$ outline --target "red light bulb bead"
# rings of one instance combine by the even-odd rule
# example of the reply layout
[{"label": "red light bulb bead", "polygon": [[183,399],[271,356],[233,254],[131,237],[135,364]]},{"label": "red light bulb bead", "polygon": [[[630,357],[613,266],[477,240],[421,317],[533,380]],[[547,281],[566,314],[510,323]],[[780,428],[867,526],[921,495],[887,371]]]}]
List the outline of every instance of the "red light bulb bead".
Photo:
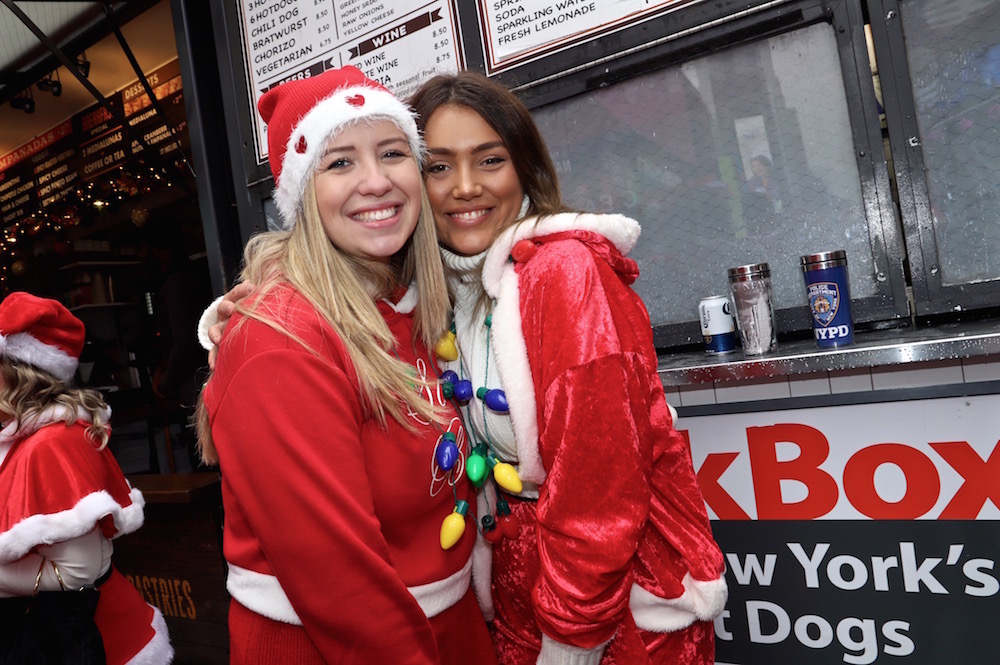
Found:
[{"label": "red light bulb bead", "polygon": [[487,541],[493,544],[500,542],[503,538],[504,534],[498,526],[496,521],[492,515],[487,514],[481,519],[482,533]]},{"label": "red light bulb bead", "polygon": [[502,532],[504,536],[510,539],[516,539],[519,535],[520,527],[520,523],[518,518],[512,514],[508,503],[503,499],[499,497],[497,505],[497,513],[498,517],[496,521],[498,526],[497,530]]}]

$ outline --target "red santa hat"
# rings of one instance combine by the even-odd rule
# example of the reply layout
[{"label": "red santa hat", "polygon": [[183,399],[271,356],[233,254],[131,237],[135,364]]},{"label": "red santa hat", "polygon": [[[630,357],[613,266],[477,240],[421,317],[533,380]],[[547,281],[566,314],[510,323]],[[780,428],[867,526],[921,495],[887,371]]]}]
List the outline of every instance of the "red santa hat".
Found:
[{"label": "red santa hat", "polygon": [[58,301],[38,297],[25,292],[13,292],[0,302],[0,355],[48,372],[65,383],[71,380],[78,365],[85,338],[85,325]]},{"label": "red santa hat", "polygon": [[414,113],[380,84],[368,78],[358,68],[348,66],[325,72],[319,76],[285,82],[265,93],[258,102],[258,110],[268,126],[269,159],[276,186],[273,196],[285,228],[290,229],[294,225],[306,185],[324,153],[327,141],[340,131],[356,123],[364,121],[391,120],[403,131],[414,154],[419,160],[422,156],[422,143],[417,129]]}]

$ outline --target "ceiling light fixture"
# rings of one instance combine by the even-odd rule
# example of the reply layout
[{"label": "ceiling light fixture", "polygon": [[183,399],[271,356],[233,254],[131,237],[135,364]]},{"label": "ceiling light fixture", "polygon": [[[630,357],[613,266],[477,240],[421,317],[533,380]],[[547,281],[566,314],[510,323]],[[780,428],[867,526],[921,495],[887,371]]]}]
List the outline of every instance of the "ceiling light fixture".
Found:
[{"label": "ceiling light fixture", "polygon": [[16,110],[22,110],[29,115],[35,111],[35,103],[30,88],[28,88],[17,95],[10,100],[10,107]]},{"label": "ceiling light fixture", "polygon": [[55,97],[59,97],[62,93],[62,85],[58,74],[58,70],[56,70],[48,77],[37,82],[37,86],[40,91],[46,91],[51,93]]},{"label": "ceiling light fixture", "polygon": [[77,62],[76,60],[77,67],[81,75],[85,78],[89,78],[90,68],[91,63],[86,58],[85,52],[83,52],[77,56]]}]

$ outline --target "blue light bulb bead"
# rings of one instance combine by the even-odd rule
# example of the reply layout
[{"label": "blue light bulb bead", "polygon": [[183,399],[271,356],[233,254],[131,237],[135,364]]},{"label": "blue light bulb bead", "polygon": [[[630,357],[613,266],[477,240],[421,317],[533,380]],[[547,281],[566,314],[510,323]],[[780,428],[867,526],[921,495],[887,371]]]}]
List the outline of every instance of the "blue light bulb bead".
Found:
[{"label": "blue light bulb bead", "polygon": [[471,381],[462,379],[455,383],[453,392],[455,399],[462,403],[468,403],[473,397],[473,387]]},{"label": "blue light bulb bead", "polygon": [[459,457],[459,453],[454,434],[450,432],[442,434],[442,438],[437,447],[435,454],[435,460],[439,468],[445,471],[449,471],[453,468]]},{"label": "blue light bulb bead", "polygon": [[446,370],[440,374],[440,385],[442,394],[445,399],[451,399],[454,394],[454,388],[459,379],[457,373],[451,370]]},{"label": "blue light bulb bead", "polygon": [[485,387],[480,387],[476,394],[477,398],[484,401],[487,407],[496,412],[501,413],[508,413],[509,407],[504,390],[498,389],[488,389]]}]

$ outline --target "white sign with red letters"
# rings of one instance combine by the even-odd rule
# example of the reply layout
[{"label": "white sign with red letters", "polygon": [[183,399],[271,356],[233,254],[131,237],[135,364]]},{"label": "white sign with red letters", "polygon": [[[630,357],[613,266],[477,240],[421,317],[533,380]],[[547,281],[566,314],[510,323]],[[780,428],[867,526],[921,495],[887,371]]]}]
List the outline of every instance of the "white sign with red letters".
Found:
[{"label": "white sign with red letters", "polygon": [[725,555],[730,595],[725,612],[716,621],[717,663],[738,665],[861,664],[891,662],[906,665],[973,664],[990,662],[986,655],[996,653],[993,632],[1000,621],[1000,520],[1000,395],[977,396],[681,418],[676,425],[690,440],[693,460],[712,520],[713,531]]}]

